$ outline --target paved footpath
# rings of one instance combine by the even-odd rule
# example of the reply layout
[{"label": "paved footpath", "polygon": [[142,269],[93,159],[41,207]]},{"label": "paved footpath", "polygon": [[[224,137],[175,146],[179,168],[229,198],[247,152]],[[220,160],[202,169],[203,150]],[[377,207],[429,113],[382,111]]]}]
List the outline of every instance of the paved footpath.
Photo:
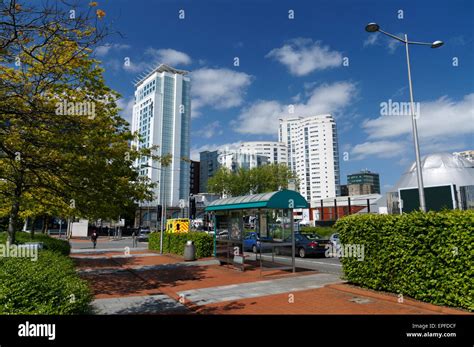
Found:
[{"label": "paved footpath", "polygon": [[332,283],[340,283],[341,281],[338,276],[327,274],[314,274],[312,275],[277,279],[273,280],[262,281],[222,286],[184,291],[178,293],[180,297],[190,301],[199,306],[215,303],[259,297],[284,293],[289,293],[323,287],[325,285]]},{"label": "paved footpath", "polygon": [[294,274],[278,270],[265,271],[264,277],[257,267],[243,272],[224,266],[219,266],[213,258],[202,259],[194,262],[184,262],[182,258],[175,256],[160,255],[148,250],[130,250],[129,255],[112,247],[71,254],[80,276],[88,281],[95,298],[92,306],[96,314],[346,314],[459,314],[465,311],[432,305],[406,298],[401,303],[397,295],[366,290],[343,283],[338,275],[309,270],[300,269]]}]

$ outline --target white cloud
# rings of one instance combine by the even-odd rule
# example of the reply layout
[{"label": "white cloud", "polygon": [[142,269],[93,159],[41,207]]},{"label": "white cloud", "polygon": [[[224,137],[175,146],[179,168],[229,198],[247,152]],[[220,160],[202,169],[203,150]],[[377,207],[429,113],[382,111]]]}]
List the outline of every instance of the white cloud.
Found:
[{"label": "white cloud", "polygon": [[134,101],[134,96],[127,98],[122,98],[117,100],[117,106],[123,110],[121,111],[120,112],[120,116],[126,120],[131,124],[132,118],[133,109]]},{"label": "white cloud", "polygon": [[363,47],[370,46],[377,44],[379,39],[380,35],[379,33],[373,33],[369,35],[368,35],[366,39],[363,43]]},{"label": "white cloud", "polygon": [[[421,102],[420,113],[417,123],[420,138],[443,138],[474,133],[474,92],[464,96],[462,100],[455,101],[445,96],[433,101]],[[363,127],[369,135],[369,139],[373,139],[392,138],[403,135],[410,135],[412,131],[411,124],[411,118],[408,116],[381,116],[375,119],[369,119],[364,122]]]},{"label": "white cloud", "polygon": [[[397,48],[401,46],[402,43],[399,41],[391,38],[387,38],[387,48],[390,54],[392,54],[395,52]],[[396,36],[403,37],[403,34],[400,34],[400,33]]]},{"label": "white cloud", "polygon": [[[401,42],[397,40],[383,35],[378,32],[371,34],[367,36],[363,43],[363,47],[371,46],[376,45],[385,45],[385,46],[388,50],[390,54],[393,54],[398,47],[402,44]],[[399,33],[395,35],[403,39],[404,38],[404,34],[403,33]]]},{"label": "white cloud", "polygon": [[285,115],[288,115],[287,107],[279,102],[274,100],[269,101],[265,100],[259,100],[243,110],[238,117],[238,120],[233,122],[235,130],[240,133],[255,134],[276,135],[278,130],[279,118]]},{"label": "white cloud", "polygon": [[406,144],[400,141],[369,141],[357,145],[353,147],[350,153],[351,155],[351,159],[358,160],[363,159],[368,157],[387,158],[399,157],[406,149]]},{"label": "white cloud", "polygon": [[124,64],[123,67],[126,71],[134,73],[137,73],[142,72],[150,68],[151,66],[151,64],[143,62],[136,62],[132,59],[131,58],[127,65]]},{"label": "white cloud", "polygon": [[335,51],[331,51],[328,46],[323,46],[320,41],[313,42],[311,39],[298,38],[291,40],[281,47],[272,50],[265,56],[274,59],[286,66],[289,70],[291,74],[298,76],[304,76],[316,70],[322,70],[341,66],[342,62],[342,53]]},{"label": "white cloud", "polygon": [[[323,84],[318,86],[308,93],[306,102],[293,104],[295,116],[307,116],[330,113],[333,114],[337,113],[349,105],[349,104],[357,94],[356,85],[350,82],[337,82],[330,84]],[[237,132],[249,134],[255,134],[276,135],[278,128],[280,118],[293,115],[289,113],[290,105],[285,105],[275,100],[258,100],[240,113],[237,120],[233,122],[234,128]]]},{"label": "white cloud", "polygon": [[196,132],[197,135],[208,139],[213,137],[216,135],[222,135],[223,131],[221,128],[220,123],[219,121],[215,121],[208,124],[203,128],[197,131]]},{"label": "white cloud", "polygon": [[189,55],[183,52],[168,48],[169,49],[155,49],[150,47],[145,51],[145,55],[158,62],[173,66],[184,65],[189,65],[192,61]]},{"label": "white cloud", "polygon": [[[431,153],[451,151],[467,148],[473,143],[465,138],[474,134],[474,92],[464,96],[461,100],[455,101],[445,96],[433,101],[421,102],[420,111],[420,116],[417,120],[421,154],[425,155]],[[373,156],[381,158],[391,158],[413,153],[412,131],[411,118],[407,116],[381,116],[374,119],[369,119],[363,122],[362,127],[367,133],[368,141],[354,146],[351,152],[355,160]],[[400,160],[399,165],[407,164],[407,160]]]},{"label": "white cloud", "polygon": [[157,49],[150,47],[144,51],[143,55],[143,59],[136,60],[135,58],[131,57],[128,65],[124,65],[124,69],[129,72],[136,73],[143,72],[152,68],[153,68],[162,63],[175,67],[181,65],[189,65],[192,61],[190,56],[183,52],[178,51],[170,48],[164,49]]},{"label": "white cloud", "polygon": [[192,86],[192,116],[195,117],[200,114],[199,108],[206,106],[210,106],[216,109],[226,109],[239,106],[243,103],[243,98],[247,88],[252,83],[252,76],[242,72],[237,72],[229,69],[221,68],[219,69],[205,68],[194,70],[191,74]]},{"label": "white cloud", "polygon": [[241,144],[240,140],[239,142],[230,143],[222,144],[207,144],[199,147],[195,147],[191,148],[191,160],[195,160],[199,161],[200,160],[199,153],[205,151],[214,151],[218,149],[221,149],[229,151],[235,150],[239,148],[240,148]]},{"label": "white cloud", "polygon": [[110,53],[112,51],[116,51],[125,50],[131,48],[131,46],[126,44],[121,44],[113,43],[115,44],[107,43],[106,44],[96,47],[94,51],[97,56],[99,57],[103,57]]}]

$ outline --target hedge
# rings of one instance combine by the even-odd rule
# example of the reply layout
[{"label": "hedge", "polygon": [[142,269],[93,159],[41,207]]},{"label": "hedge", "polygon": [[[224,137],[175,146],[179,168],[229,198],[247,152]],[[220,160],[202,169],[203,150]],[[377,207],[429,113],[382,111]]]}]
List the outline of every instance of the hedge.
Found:
[{"label": "hedge", "polygon": [[[42,242],[45,250],[50,250],[54,252],[57,252],[66,256],[70,254],[70,245],[68,241],[51,237],[45,234],[35,233],[33,238],[31,238],[31,234],[26,232],[16,232],[15,235],[16,240],[16,244],[22,244],[28,242]],[[0,233],[0,243],[5,244],[7,239],[7,233]]]},{"label": "hedge", "polygon": [[46,314],[51,315],[88,313],[92,296],[87,283],[78,277],[71,259],[55,251],[43,250],[39,252],[37,261],[33,261],[29,258],[0,257],[0,314]]},{"label": "hedge", "polygon": [[474,310],[474,211],[460,211],[424,212],[420,212],[398,215],[352,215],[340,219],[335,226],[339,233],[342,245],[357,244],[364,245],[364,260],[360,261],[353,257],[341,257],[345,279],[352,283],[368,288],[396,293],[438,305],[444,305]]},{"label": "hedge", "polygon": [[[202,232],[176,233],[165,233],[163,239],[163,253],[170,253],[180,255],[184,255],[184,248],[187,241],[191,239],[194,243],[196,250],[196,257],[199,258],[208,257],[213,255],[214,243],[213,238],[214,237]],[[156,250],[160,251],[160,232],[154,232],[149,235],[149,250]]]}]

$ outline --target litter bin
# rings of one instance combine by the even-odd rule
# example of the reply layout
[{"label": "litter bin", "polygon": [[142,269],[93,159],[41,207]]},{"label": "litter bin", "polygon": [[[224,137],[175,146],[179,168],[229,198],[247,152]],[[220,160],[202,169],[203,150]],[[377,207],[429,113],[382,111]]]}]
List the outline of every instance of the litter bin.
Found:
[{"label": "litter bin", "polygon": [[187,261],[192,261],[196,260],[196,253],[195,246],[193,241],[187,241],[187,242],[184,249],[184,260]]}]

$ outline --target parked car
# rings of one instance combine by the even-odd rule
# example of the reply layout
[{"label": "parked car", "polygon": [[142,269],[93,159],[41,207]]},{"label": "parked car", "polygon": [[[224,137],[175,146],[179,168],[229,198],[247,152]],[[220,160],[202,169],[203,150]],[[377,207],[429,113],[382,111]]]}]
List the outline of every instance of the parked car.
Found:
[{"label": "parked car", "polygon": [[217,231],[216,238],[217,240],[222,239],[227,240],[229,237],[229,233],[227,229],[223,229],[225,230]]},{"label": "parked car", "polygon": [[309,220],[303,220],[305,219],[301,220],[300,220],[298,224],[302,227],[305,226],[310,226],[311,224]]},{"label": "parked car", "polygon": [[270,237],[260,237],[260,235],[256,232],[250,232],[245,236],[244,241],[244,251],[251,251],[255,253],[262,251],[267,251],[265,250],[271,251],[272,247],[268,245],[261,246],[261,242],[271,242],[274,240]]},{"label": "parked car", "polygon": [[[328,239],[324,239],[319,235],[314,233],[310,234],[295,232],[295,255],[296,255],[302,258],[313,255],[324,255],[326,251],[326,245],[330,244],[331,241]],[[293,246],[289,245],[276,248],[277,253],[283,255],[292,255],[292,247]],[[291,243],[291,236],[290,236],[283,241],[286,243]]]},{"label": "parked car", "polygon": [[138,238],[137,236],[138,241],[143,241],[147,242],[149,237],[149,235],[151,232],[150,228],[146,227],[142,227],[141,229],[140,227],[138,234]]},{"label": "parked car", "polygon": [[337,249],[339,249],[340,245],[341,245],[339,235],[339,233],[335,233],[331,235],[329,239],[334,247]]}]

